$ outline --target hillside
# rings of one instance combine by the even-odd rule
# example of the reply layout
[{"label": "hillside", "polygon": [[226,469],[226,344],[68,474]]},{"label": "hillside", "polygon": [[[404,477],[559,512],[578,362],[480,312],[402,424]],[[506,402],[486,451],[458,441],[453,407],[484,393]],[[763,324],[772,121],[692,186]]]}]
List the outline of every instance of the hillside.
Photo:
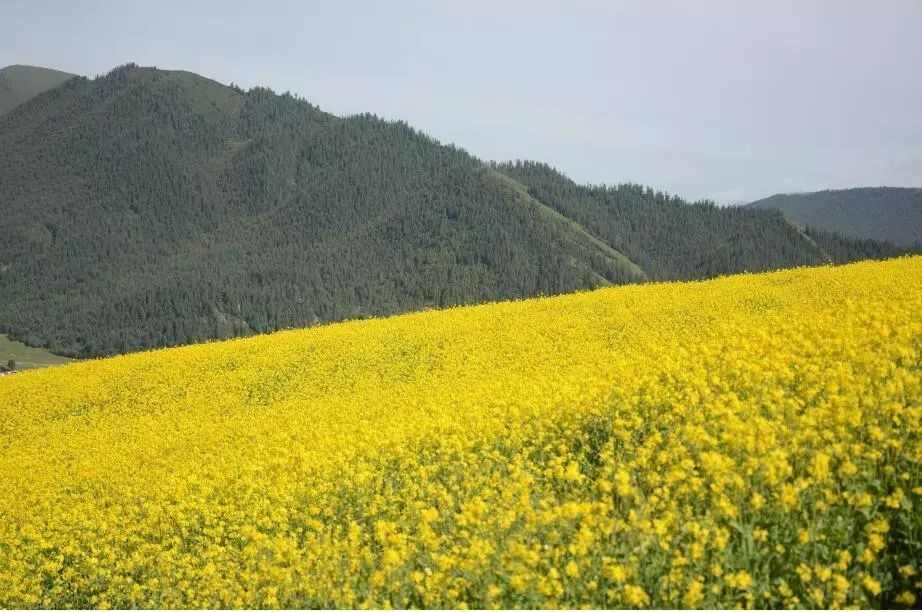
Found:
[{"label": "hillside", "polygon": [[[0,118],[0,218],[0,334],[70,356],[103,355],[418,309],[566,292],[610,284],[693,278],[830,261],[830,252],[771,212],[727,210],[708,205],[688,206],[682,200],[637,187],[584,188],[539,164],[487,165],[457,147],[445,146],[399,122],[387,122],[370,115],[337,118],[300,99],[258,87],[245,92],[190,73],[126,65],[94,80],[76,77]],[[896,254],[897,250],[874,246],[837,249],[834,261]]]},{"label": "hillside", "polygon": [[91,361],[0,378],[0,608],[524,608],[912,608],[918,593],[922,494],[922,382],[919,375],[922,340],[922,257],[722,278],[714,281],[613,288],[564,296],[420,313]]},{"label": "hillside", "polygon": [[0,115],[7,113],[28,100],[45,91],[59,86],[76,75],[56,70],[33,66],[13,65],[0,69]]},{"label": "hillside", "polygon": [[903,188],[879,187],[838,190],[828,190],[811,193],[793,194],[780,194],[748,204],[749,208],[776,209],[782,211],[787,218],[801,226],[809,226],[839,233],[854,238],[887,241],[903,247],[922,244],[922,188]]},{"label": "hillside", "polygon": [[784,220],[781,215],[737,208],[722,208],[708,202],[690,204],[677,197],[632,184],[613,186],[585,186],[577,184],[546,165],[532,162],[498,164],[497,169],[521,182],[531,195],[580,224],[638,264],[652,280],[692,280],[741,271],[753,272],[832,261],[841,262],[894,256],[902,251],[890,245],[844,239],[831,233],[810,230],[805,233]]}]

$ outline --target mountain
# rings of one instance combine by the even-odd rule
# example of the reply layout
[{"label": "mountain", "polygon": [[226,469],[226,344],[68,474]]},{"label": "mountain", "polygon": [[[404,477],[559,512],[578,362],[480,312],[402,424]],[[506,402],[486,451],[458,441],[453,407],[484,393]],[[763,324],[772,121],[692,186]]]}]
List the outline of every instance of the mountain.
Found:
[{"label": "mountain", "polygon": [[637,185],[626,184],[613,187],[579,185],[546,165],[534,162],[518,162],[498,165],[499,170],[525,185],[534,197],[575,221],[638,264],[651,280],[682,280],[701,279],[737,271],[760,271],[804,264],[822,263],[827,256],[778,214],[719,207],[709,202],[690,204],[681,199]]},{"label": "mountain", "polygon": [[13,65],[0,69],[0,115],[5,114],[23,103],[41,93],[59,86],[77,75],[56,70],[40,67],[20,65]]},{"label": "mountain", "polygon": [[566,292],[611,284],[693,278],[897,254],[896,248],[827,237],[831,250],[772,210],[722,209],[708,203],[692,204],[640,186],[582,187],[541,163],[486,164],[455,146],[446,146],[400,122],[387,122],[370,115],[336,117],[297,97],[257,87],[245,92],[188,72],[156,70],[128,64],[94,80],[73,78],[0,118],[0,334],[69,356],[95,356],[424,308]]},{"label": "mountain", "polygon": [[849,237],[891,242],[898,245],[906,246],[922,244],[922,188],[906,188],[879,187],[839,190],[828,190],[811,193],[793,194],[780,194],[748,204],[752,208],[781,210],[787,218],[798,225],[815,227],[840,233]]}]

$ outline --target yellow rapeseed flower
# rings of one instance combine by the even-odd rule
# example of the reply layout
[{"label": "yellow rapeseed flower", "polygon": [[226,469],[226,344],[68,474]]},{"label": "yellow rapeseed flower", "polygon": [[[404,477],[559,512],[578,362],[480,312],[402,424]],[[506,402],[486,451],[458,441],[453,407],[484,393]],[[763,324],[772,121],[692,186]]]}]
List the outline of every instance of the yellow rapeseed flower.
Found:
[{"label": "yellow rapeseed flower", "polygon": [[870,607],[884,603],[912,606],[921,587],[915,563],[920,524],[922,440],[922,257],[734,276],[701,283],[652,284],[360,321],[91,361],[0,378],[0,608],[356,608],[757,607]]}]

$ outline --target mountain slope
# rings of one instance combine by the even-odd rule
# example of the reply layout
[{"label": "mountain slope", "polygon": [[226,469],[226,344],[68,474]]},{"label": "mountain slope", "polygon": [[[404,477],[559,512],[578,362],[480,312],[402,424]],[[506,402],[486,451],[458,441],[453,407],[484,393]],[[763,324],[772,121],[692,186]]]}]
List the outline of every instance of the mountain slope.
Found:
[{"label": "mountain slope", "polygon": [[57,87],[77,75],[56,70],[39,67],[19,65],[13,65],[0,69],[0,115],[4,114],[44,91]]},{"label": "mountain slope", "polygon": [[780,194],[748,204],[749,208],[776,209],[782,211],[786,217],[798,225],[814,227],[836,232],[854,238],[887,241],[904,246],[922,243],[922,189],[881,187],[831,190],[799,194]]},{"label": "mountain slope", "polygon": [[685,280],[705,278],[737,271],[761,271],[791,266],[850,261],[866,258],[895,256],[903,251],[888,245],[851,241],[832,234],[813,236],[790,224],[777,212],[751,209],[721,208],[707,202],[690,204],[679,199],[638,185],[626,184],[613,187],[578,185],[545,164],[533,162],[517,162],[497,165],[496,169],[514,178],[526,187],[530,195],[577,222],[639,265],[648,277],[655,280]]},{"label": "mountain slope", "polygon": [[76,79],[31,101],[13,121],[0,119],[0,176],[4,230],[0,238],[0,322],[16,337],[71,354],[94,355],[416,308],[560,292],[639,279],[636,270],[566,225],[522,204],[478,160],[455,148],[442,146],[401,123],[388,123],[370,116],[339,119],[295,98],[256,89],[245,94],[194,75],[127,66],[97,80]]},{"label": "mountain slope", "polygon": [[566,217],[547,205],[533,198],[524,185],[507,175],[495,170],[488,172],[488,176],[511,190],[514,200],[521,202],[525,206],[533,207],[538,213],[552,222],[561,226],[565,234],[570,234],[574,242],[586,244],[589,248],[594,247],[604,256],[610,259],[635,278],[631,280],[640,281],[648,280],[647,274],[631,260],[608,244],[592,235],[578,223],[571,219]]},{"label": "mountain slope", "polygon": [[75,78],[32,99],[0,120],[0,333],[72,356],[101,355],[409,310],[570,291],[647,280],[683,279],[828,261],[824,251],[773,212],[724,210],[704,205],[689,206],[681,200],[630,185],[612,189],[580,187],[540,164],[491,166],[452,146],[445,146],[399,122],[387,122],[370,115],[337,118],[300,99],[258,87],[245,92],[187,72],[158,70],[127,65],[95,80]]}]

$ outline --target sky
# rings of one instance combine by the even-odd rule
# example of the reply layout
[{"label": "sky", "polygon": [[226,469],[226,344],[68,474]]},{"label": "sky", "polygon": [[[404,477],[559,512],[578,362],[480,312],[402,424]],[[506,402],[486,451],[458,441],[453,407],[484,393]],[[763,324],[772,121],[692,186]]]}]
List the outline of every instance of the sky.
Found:
[{"label": "sky", "polygon": [[549,163],[580,183],[641,183],[691,199],[709,198],[723,204],[747,202],[776,193],[881,185],[922,187],[922,0],[608,1],[543,2],[510,0],[277,2],[270,0],[175,1],[0,0],[0,66],[20,63],[56,68],[92,77],[126,62],[189,71],[246,88],[257,85],[299,94],[328,112],[344,115],[366,112],[404,121],[443,142],[455,144],[484,160],[532,159]]}]

